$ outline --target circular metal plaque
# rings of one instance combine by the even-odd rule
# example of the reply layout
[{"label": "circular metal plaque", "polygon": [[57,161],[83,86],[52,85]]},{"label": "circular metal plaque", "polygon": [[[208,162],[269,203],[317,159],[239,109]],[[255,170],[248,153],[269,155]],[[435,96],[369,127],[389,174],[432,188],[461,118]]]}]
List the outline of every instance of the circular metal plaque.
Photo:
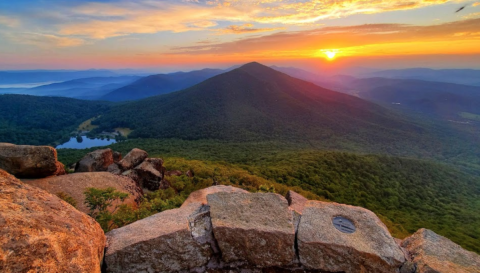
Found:
[{"label": "circular metal plaque", "polygon": [[333,218],[332,222],[335,228],[340,231],[344,233],[348,233],[350,234],[355,232],[356,230],[356,228],[354,224],[349,220],[341,216],[338,216]]}]

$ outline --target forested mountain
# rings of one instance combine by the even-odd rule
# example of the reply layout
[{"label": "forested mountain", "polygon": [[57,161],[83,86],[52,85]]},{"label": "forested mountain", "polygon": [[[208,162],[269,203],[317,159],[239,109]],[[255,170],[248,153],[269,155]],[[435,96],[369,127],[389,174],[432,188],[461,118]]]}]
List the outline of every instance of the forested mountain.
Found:
[{"label": "forested mountain", "polygon": [[458,120],[469,120],[464,116],[467,114],[480,115],[480,87],[449,83],[402,79],[371,78],[365,79],[354,79],[343,82],[344,91],[368,100],[385,104],[389,104],[401,109],[429,115],[438,118]]},{"label": "forested mountain", "polygon": [[152,75],[141,79],[131,84],[113,91],[101,97],[102,100],[113,101],[120,101],[137,100],[157,95],[169,93],[190,87],[203,81],[209,78],[225,72],[224,70],[214,69],[202,69],[202,70],[187,72],[179,72],[168,74],[164,74]]},{"label": "forested mountain", "polygon": [[80,123],[88,119],[96,116],[106,111],[110,108],[110,103],[94,101],[87,101],[68,98],[52,97],[42,97],[23,95],[0,95],[0,142],[8,142],[18,144],[38,145],[45,144],[53,145],[57,142],[68,137],[69,133],[77,128]]},{"label": "forested mountain", "polygon": [[414,79],[430,81],[443,82],[462,84],[471,85],[479,85],[480,70],[470,69],[439,69],[439,70],[424,68],[410,68],[408,69],[385,70],[366,73],[361,76],[366,77],[382,77],[386,78],[407,79]]},{"label": "forested mountain", "polygon": [[95,122],[100,130],[124,127],[134,130],[129,137],[154,138],[210,139],[236,141],[279,140],[290,142],[306,142],[315,147],[399,154],[439,155],[446,152],[441,147],[456,150],[447,152],[451,156],[468,143],[452,131],[442,131],[446,128],[434,129],[423,123],[413,123],[399,115],[375,104],[361,99],[322,88],[314,84],[294,78],[257,63],[250,63],[232,71],[214,77],[185,90],[115,107]]},{"label": "forested mountain", "polygon": [[0,84],[14,84],[50,82],[58,82],[65,81],[82,78],[97,77],[107,77],[118,76],[118,74],[112,71],[106,70],[81,70],[77,71],[71,70],[30,70],[8,71],[0,71]]},{"label": "forested mountain", "polygon": [[136,76],[119,76],[117,77],[103,77],[83,78],[57,83],[49,84],[27,89],[8,90],[4,93],[10,93],[40,96],[51,96],[66,97],[82,99],[93,100],[101,98],[104,95],[114,90],[129,84],[137,80],[142,77]]}]

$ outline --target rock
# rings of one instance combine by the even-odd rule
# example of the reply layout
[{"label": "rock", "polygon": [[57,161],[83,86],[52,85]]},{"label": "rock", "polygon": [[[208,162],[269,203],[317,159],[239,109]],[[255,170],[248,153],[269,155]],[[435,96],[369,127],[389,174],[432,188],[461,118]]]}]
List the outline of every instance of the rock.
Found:
[{"label": "rock", "polygon": [[118,166],[124,171],[132,169],[138,165],[142,162],[148,157],[148,153],[140,149],[134,148],[121,160],[118,162]]},{"label": "rock", "polygon": [[57,161],[57,153],[54,148],[47,146],[39,146],[17,145],[6,143],[0,143],[0,168],[11,174],[12,174],[18,177],[31,178],[39,178],[48,176],[65,174],[65,170],[63,164]]},{"label": "rock", "polygon": [[109,149],[96,150],[87,154],[76,164],[75,168],[75,172],[97,172],[106,171],[109,166],[114,163],[113,159],[112,150],[108,148]]},{"label": "rock", "polygon": [[122,160],[122,154],[119,152],[116,151],[112,153],[113,161],[115,163],[117,163]]},{"label": "rock", "polygon": [[189,170],[185,172],[185,175],[190,178],[193,178],[194,177],[194,173],[193,170]]},{"label": "rock", "polygon": [[119,167],[116,163],[112,163],[114,164],[109,165],[107,169],[107,172],[117,175],[121,175],[122,173],[121,169]]},{"label": "rock", "polygon": [[168,180],[164,179],[160,181],[159,188],[160,189],[164,190],[169,188],[171,187],[171,183]]},{"label": "rock", "polygon": [[55,196],[38,188],[24,184],[0,169],[0,272],[86,272],[101,273],[101,264],[105,242],[105,236],[99,224],[91,218],[75,209],[67,203]]},{"label": "rock", "polygon": [[248,193],[248,191],[238,188],[230,186],[219,185],[217,186],[213,186],[196,191],[191,193],[182,205],[182,207],[186,206],[192,203],[199,203],[205,205],[207,204],[207,195],[220,192],[235,193],[235,192],[240,193]]},{"label": "rock", "polygon": [[159,190],[162,178],[162,172],[161,174],[162,168],[163,160],[158,158],[147,158],[139,165],[133,170],[138,178],[137,182],[138,182],[141,187],[152,191]]},{"label": "rock", "polygon": [[84,204],[85,198],[84,191],[90,187],[104,189],[110,187],[112,187],[119,191],[130,194],[122,203],[113,203],[112,209],[119,204],[127,204],[136,207],[143,195],[142,189],[138,187],[134,181],[126,177],[119,176],[106,172],[89,172],[87,173],[76,173],[62,176],[50,177],[42,179],[26,181],[25,182],[33,186],[35,186],[54,194],[61,192],[65,193],[73,198],[77,201],[77,209],[85,213],[89,213],[88,207]]},{"label": "rock", "polygon": [[294,210],[300,214],[302,214],[305,204],[308,200],[308,199],[297,193],[293,191],[288,191],[286,198],[288,202],[290,208]]},{"label": "rock", "polygon": [[243,262],[260,267],[284,266],[289,264],[295,257],[294,243],[295,239],[295,233],[292,221],[292,215],[288,208],[288,204],[285,198],[277,194],[269,193],[234,193],[218,192],[212,194],[208,194],[207,197],[214,234],[222,254],[222,259],[227,263]]},{"label": "rock", "polygon": [[[197,204],[190,204],[192,205],[177,209],[167,210],[118,229],[115,229],[107,233],[107,247],[105,255],[105,260],[107,272],[187,272],[196,270],[196,272],[205,272],[205,268],[213,252],[210,245],[201,229],[196,232],[192,236],[191,225],[195,225],[195,215],[199,213],[202,215],[201,207]],[[197,235],[198,241],[196,240],[195,235]]]},{"label": "rock", "polygon": [[[309,201],[305,204],[298,231],[297,239],[300,262],[308,269],[316,269],[331,272],[339,272],[352,273],[369,272],[376,273],[396,272],[405,261],[404,254],[392,237],[385,226],[374,213],[363,208],[339,204],[316,201]],[[341,216],[353,222],[356,229],[353,233],[344,233],[336,229],[333,224],[333,218]],[[344,226],[348,225],[342,220]]]},{"label": "rock", "polygon": [[420,229],[414,234],[403,241],[401,245],[408,250],[412,258],[412,261],[416,266],[418,273],[429,273],[433,272],[444,273],[480,273],[480,256],[473,252],[467,251],[443,236],[438,235],[432,231],[427,229]]},{"label": "rock", "polygon": [[167,176],[179,176],[183,175],[183,172],[179,170],[175,170],[171,171],[168,171],[164,174]]}]

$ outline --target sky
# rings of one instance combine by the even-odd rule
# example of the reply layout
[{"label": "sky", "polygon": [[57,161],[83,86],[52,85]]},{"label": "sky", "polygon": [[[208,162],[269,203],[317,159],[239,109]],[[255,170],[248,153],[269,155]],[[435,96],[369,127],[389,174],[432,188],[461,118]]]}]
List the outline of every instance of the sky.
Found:
[{"label": "sky", "polygon": [[414,0],[398,1],[384,0],[109,0],[0,0],[0,70],[42,69],[81,69],[102,68],[111,69],[134,68],[157,69],[162,71],[191,70],[206,67],[227,67],[252,61],[273,65],[292,66],[321,70],[349,67],[384,68],[428,67],[435,68],[480,68],[480,1]]}]

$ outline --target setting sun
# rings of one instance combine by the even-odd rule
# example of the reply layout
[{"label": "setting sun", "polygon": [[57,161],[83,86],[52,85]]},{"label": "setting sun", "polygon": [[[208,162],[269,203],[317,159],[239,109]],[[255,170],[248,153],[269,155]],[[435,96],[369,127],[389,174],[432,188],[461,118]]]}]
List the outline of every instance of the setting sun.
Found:
[{"label": "setting sun", "polygon": [[336,49],[322,49],[321,51],[320,49],[321,55],[322,56],[327,56],[325,57],[329,60],[333,60],[336,56],[338,54],[338,50]]}]

